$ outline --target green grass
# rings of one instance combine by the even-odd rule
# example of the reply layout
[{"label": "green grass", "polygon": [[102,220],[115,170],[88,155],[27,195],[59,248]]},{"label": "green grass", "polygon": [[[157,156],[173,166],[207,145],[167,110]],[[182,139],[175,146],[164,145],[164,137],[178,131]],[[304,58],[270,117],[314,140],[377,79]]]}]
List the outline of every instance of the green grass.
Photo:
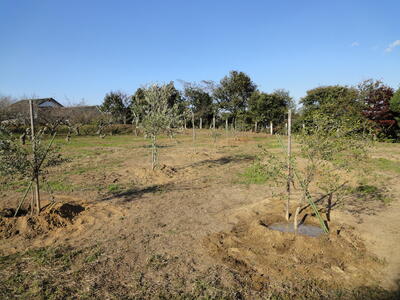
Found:
[{"label": "green grass", "polygon": [[375,158],[377,159],[372,159],[372,163],[374,166],[375,167],[382,171],[387,171],[395,173],[400,174],[400,162],[398,161],[391,160],[384,158]]},{"label": "green grass", "polygon": [[49,185],[51,190],[54,191],[67,192],[71,192],[74,190],[71,183],[70,183],[64,179],[60,179],[62,178],[58,179],[60,180],[48,181],[48,185]]},{"label": "green grass", "polygon": [[263,184],[267,182],[268,181],[268,177],[262,165],[258,163],[253,164],[247,168],[246,168],[244,172],[239,174],[239,178],[238,183],[247,184]]},{"label": "green grass", "polygon": [[124,188],[124,187],[119,184],[109,184],[107,188],[108,192],[113,194],[121,192]]}]

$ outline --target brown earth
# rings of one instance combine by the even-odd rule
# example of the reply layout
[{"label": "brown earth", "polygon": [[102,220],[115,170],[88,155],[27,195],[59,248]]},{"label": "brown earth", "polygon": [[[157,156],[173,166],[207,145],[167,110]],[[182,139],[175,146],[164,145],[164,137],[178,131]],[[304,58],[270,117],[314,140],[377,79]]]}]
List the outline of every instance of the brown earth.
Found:
[{"label": "brown earth", "polygon": [[[0,218],[0,253],[3,257],[5,271],[0,277],[3,282],[9,282],[22,269],[37,272],[41,283],[39,291],[30,291],[36,298],[48,290],[62,298],[71,293],[77,297],[102,298],[180,298],[201,297],[238,299],[242,298],[255,299],[272,297],[291,298],[341,298],[388,299],[397,297],[400,260],[400,236],[399,202],[400,188],[395,184],[399,174],[384,173],[384,185],[390,187],[391,204],[368,204],[374,212],[361,210],[356,214],[343,208],[332,211],[331,234],[316,238],[272,231],[267,226],[273,222],[280,221],[283,214],[282,188],[270,183],[262,184],[245,184],[239,174],[252,163],[258,151],[257,144],[275,142],[270,137],[259,134],[250,134],[228,138],[221,136],[215,145],[208,133],[204,130],[193,147],[190,135],[179,136],[178,143],[165,139],[161,141],[160,156],[161,166],[151,172],[149,150],[142,139],[129,137],[109,137],[100,141],[96,137],[76,139],[76,144],[62,146],[65,155],[75,157],[69,163],[51,172],[58,182],[67,182],[71,190],[54,192],[58,204],[37,217]],[[71,253],[68,264],[57,270],[60,255],[51,256],[52,267],[41,265],[31,258],[37,249],[61,249],[62,254]],[[13,207],[21,195],[14,190],[4,190],[2,207]],[[24,293],[7,285],[0,285],[0,295],[7,299]],[[311,216],[306,222],[316,223]],[[400,146],[394,149],[400,156]],[[44,194],[44,201],[51,201]],[[78,142],[85,140],[82,147]]]}]

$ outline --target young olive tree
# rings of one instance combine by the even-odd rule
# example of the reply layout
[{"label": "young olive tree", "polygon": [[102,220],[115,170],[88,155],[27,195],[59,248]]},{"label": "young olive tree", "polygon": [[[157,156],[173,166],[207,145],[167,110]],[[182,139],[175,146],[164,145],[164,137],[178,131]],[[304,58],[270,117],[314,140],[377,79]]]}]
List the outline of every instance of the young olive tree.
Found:
[{"label": "young olive tree", "polygon": [[144,95],[141,109],[143,112],[142,117],[140,120],[140,125],[145,135],[145,137],[150,139],[151,143],[151,149],[152,157],[151,162],[152,170],[154,170],[158,163],[157,142],[157,136],[163,133],[167,133],[168,135],[172,135],[180,122],[181,118],[179,111],[178,103],[172,104],[168,102],[171,97],[171,94],[174,93],[173,86],[169,85],[160,85],[154,84],[142,90]]},{"label": "young olive tree", "polygon": [[[367,150],[370,144],[370,137],[368,125],[365,121],[353,117],[333,118],[326,114],[315,112],[313,116],[313,123],[308,126],[299,134],[294,137],[300,146],[300,151],[292,153],[289,157],[275,154],[267,149],[263,149],[260,162],[264,171],[270,179],[277,180],[286,186],[289,194],[291,188],[301,190],[301,198],[294,214],[294,228],[297,229],[297,216],[306,208],[310,206],[318,219],[323,230],[328,233],[328,228],[321,215],[313,196],[320,195],[331,199],[332,195],[340,190],[347,182],[343,174],[356,170],[367,157]],[[288,176],[287,168],[290,164],[290,171]],[[291,159],[288,165],[287,159]],[[286,216],[290,212],[286,211]]]},{"label": "young olive tree", "polygon": [[31,145],[22,145],[16,137],[9,131],[5,127],[0,125],[0,173],[2,176],[6,176],[12,180],[24,179],[28,181],[29,185],[25,192],[24,196],[18,205],[15,216],[22,205],[30,189],[31,189],[34,184],[36,188],[36,194],[33,194],[33,198],[30,206],[32,214],[34,213],[39,214],[41,209],[39,186],[40,179],[45,180],[45,176],[49,167],[60,164],[63,160],[57,149],[51,147],[54,140],[55,134],[49,144],[45,145],[43,141],[41,133],[37,134],[34,139],[31,139]]}]

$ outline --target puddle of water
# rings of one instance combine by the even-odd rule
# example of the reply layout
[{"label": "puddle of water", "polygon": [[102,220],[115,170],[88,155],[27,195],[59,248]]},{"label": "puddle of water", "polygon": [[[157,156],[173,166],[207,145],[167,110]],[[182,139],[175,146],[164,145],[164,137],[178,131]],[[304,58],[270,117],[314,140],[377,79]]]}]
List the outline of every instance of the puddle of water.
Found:
[{"label": "puddle of water", "polygon": [[[303,224],[298,226],[297,234],[305,235],[313,237],[317,237],[325,232],[318,226],[311,225],[307,225]],[[276,223],[278,224],[273,224],[268,226],[269,229],[274,230],[285,232],[295,233],[293,223]]]}]

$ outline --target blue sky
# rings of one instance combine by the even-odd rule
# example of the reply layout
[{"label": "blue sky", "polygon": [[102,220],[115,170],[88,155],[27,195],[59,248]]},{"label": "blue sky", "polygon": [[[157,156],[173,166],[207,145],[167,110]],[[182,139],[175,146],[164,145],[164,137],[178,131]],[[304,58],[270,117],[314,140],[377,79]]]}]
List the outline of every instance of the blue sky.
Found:
[{"label": "blue sky", "polygon": [[400,25],[399,21],[400,1],[369,1],[306,1],[260,1],[218,1],[184,0],[180,1],[64,0],[0,0],[0,94],[18,97],[34,95],[38,97],[53,97],[63,103],[77,102],[83,97],[88,104],[100,104],[106,92],[119,89],[130,94],[143,84],[153,82],[219,80],[231,70],[245,71],[263,91],[269,92],[279,88],[286,88],[298,100],[307,90],[320,85],[340,84],[353,85],[367,78],[381,79],[396,89],[400,83]]}]

